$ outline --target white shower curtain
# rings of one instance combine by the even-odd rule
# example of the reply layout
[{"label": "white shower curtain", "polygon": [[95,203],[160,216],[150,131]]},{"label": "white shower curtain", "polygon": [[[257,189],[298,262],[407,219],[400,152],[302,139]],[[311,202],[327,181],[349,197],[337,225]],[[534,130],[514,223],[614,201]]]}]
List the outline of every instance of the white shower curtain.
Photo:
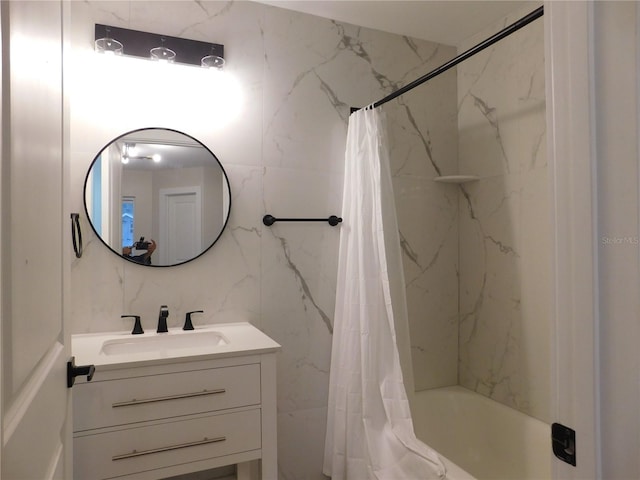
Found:
[{"label": "white shower curtain", "polygon": [[415,437],[409,405],[404,385],[396,336],[396,322],[407,322],[399,239],[382,111],[369,108],[354,113],[350,116],[347,139],[341,235],[330,378],[328,417],[323,472],[334,480],[409,480],[439,478],[445,477],[445,468],[437,454]]}]

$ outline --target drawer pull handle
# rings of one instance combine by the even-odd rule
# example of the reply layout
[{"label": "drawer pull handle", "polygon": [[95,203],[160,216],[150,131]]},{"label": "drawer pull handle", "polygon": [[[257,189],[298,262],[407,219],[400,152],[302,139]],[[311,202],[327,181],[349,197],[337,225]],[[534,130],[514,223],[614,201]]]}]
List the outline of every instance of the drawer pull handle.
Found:
[{"label": "drawer pull handle", "polygon": [[139,399],[141,400],[134,399],[130,401],[118,402],[112,404],[112,408],[116,408],[121,407],[137,405],[152,403],[166,401],[195,397],[221,394],[226,393],[226,389],[222,388],[223,389],[208,390],[204,390],[200,392],[196,392],[173,395],[161,397],[157,397],[145,399]]},{"label": "drawer pull handle", "polygon": [[226,437],[223,436],[210,439],[206,437],[202,440],[185,443],[141,451],[134,450],[130,453],[113,456],[112,461],[120,460],[142,456],[169,451],[197,446],[214,443],[226,441]]}]

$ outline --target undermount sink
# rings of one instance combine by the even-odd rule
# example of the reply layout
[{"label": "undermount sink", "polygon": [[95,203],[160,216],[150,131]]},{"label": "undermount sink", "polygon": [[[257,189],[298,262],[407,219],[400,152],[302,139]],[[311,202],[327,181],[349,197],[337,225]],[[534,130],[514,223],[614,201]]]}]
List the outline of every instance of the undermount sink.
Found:
[{"label": "undermount sink", "polygon": [[182,328],[172,328],[166,333],[147,332],[143,334],[133,335],[130,330],[125,331],[79,334],[72,335],[72,354],[79,365],[95,365],[97,371],[102,373],[106,370],[171,363],[177,361],[200,360],[258,354],[276,351],[280,348],[278,344],[254,326],[247,322],[219,323],[195,326],[195,330],[182,330]]},{"label": "undermount sink", "polygon": [[110,339],[103,342],[100,350],[100,354],[107,355],[118,355],[156,351],[188,349],[226,345],[229,343],[223,334],[215,331],[196,331],[190,332],[184,332],[182,331],[159,334],[132,335],[125,338]]}]

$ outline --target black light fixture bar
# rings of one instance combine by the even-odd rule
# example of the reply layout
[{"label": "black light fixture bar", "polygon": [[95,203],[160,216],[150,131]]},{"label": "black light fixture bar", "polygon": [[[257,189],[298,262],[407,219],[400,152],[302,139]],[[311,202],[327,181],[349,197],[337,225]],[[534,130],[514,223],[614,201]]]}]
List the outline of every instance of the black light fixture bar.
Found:
[{"label": "black light fixture bar", "polygon": [[194,65],[200,66],[202,58],[209,55],[214,55],[224,58],[224,45],[157,34],[138,31],[101,24],[95,24],[95,40],[108,37],[114,39],[123,44],[123,55],[149,59],[151,49],[162,46],[166,47],[176,53],[175,63]]}]

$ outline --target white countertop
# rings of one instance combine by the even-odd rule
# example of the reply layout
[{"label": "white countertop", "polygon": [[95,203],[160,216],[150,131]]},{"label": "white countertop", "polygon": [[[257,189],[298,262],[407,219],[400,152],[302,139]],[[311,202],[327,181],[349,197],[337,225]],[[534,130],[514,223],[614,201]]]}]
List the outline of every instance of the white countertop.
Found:
[{"label": "white countertop", "polygon": [[[184,331],[180,328],[170,329],[168,333],[162,333],[150,332],[139,335],[132,335],[130,331],[84,334],[72,335],[72,354],[77,365],[94,365],[102,370],[167,363],[174,361],[194,361],[274,352],[280,349],[280,345],[248,322],[238,322],[198,326],[192,331]],[[229,343],[210,345],[184,346],[187,342],[181,341],[179,348],[140,349],[145,351],[136,351],[113,354],[107,354],[102,350],[105,342],[121,342],[152,341],[161,336],[183,336],[196,335],[200,332],[217,332]]]}]

